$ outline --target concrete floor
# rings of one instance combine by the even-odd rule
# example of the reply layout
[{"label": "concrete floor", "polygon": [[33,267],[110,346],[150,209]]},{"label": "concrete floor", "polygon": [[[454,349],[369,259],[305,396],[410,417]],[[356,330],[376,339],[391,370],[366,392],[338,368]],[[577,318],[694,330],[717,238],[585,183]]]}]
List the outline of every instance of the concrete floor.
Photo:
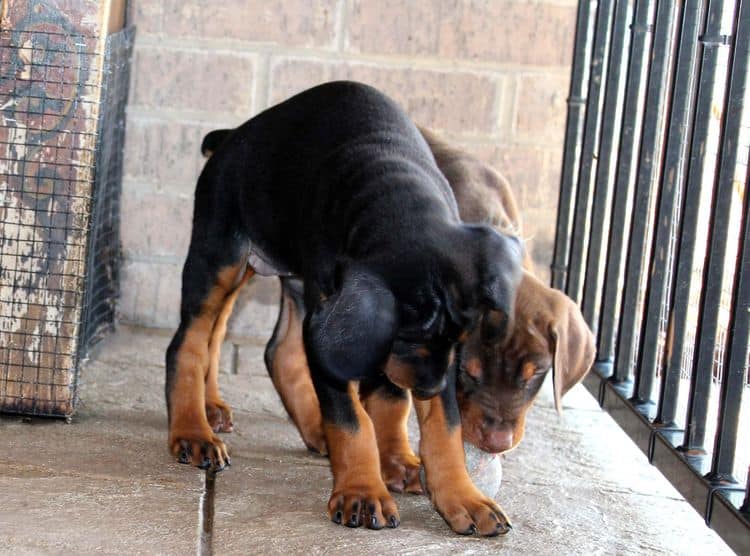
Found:
[{"label": "concrete floor", "polygon": [[[324,513],[331,483],[327,459],[307,453],[284,412],[262,365],[262,346],[240,347],[238,373],[220,377],[225,398],[234,405],[236,432],[226,437],[232,453],[232,468],[219,475],[216,484],[214,547],[216,554],[615,554],[732,554],[726,546],[677,493],[580,386],[565,399],[565,412],[559,419],[553,408],[548,384],[530,415],[525,441],[503,460],[503,482],[498,499],[513,521],[514,530],[505,537],[490,539],[455,536],[422,496],[396,495],[403,524],[396,530],[349,529],[330,523]],[[163,399],[163,355],[168,339],[160,332],[123,329],[100,344],[81,375],[81,405],[73,423],[8,416],[0,418],[0,554],[174,554],[195,552],[198,535],[199,501],[203,486],[203,472],[173,462],[166,449],[166,420]]]}]

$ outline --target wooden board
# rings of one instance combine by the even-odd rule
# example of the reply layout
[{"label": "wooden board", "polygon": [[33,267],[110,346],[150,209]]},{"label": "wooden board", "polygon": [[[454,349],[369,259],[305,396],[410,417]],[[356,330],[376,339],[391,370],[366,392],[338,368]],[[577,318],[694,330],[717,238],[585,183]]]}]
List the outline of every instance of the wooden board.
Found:
[{"label": "wooden board", "polygon": [[0,177],[0,411],[67,416],[74,412],[79,329],[81,321],[99,108],[102,80],[104,41],[109,29],[123,26],[115,11],[123,9],[122,2],[113,2],[90,0],[3,0],[0,16]]}]

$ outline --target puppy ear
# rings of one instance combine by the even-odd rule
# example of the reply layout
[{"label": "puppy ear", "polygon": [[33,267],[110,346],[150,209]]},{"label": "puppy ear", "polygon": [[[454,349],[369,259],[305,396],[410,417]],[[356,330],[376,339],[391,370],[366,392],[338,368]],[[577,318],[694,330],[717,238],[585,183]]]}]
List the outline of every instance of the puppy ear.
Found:
[{"label": "puppy ear", "polygon": [[595,355],[595,343],[593,334],[587,325],[578,307],[569,298],[565,297],[564,302],[554,309],[556,319],[550,324],[550,334],[554,348],[553,367],[553,379],[555,407],[558,413],[562,412],[562,397],[566,393],[585,376],[593,364]]},{"label": "puppy ear", "polygon": [[479,251],[478,259],[479,283],[479,303],[492,310],[501,311],[507,315],[512,315],[516,291],[521,278],[521,264],[524,248],[522,243],[517,237],[502,234],[487,226],[473,226],[473,233],[479,237],[478,247]]},{"label": "puppy ear", "polygon": [[344,382],[364,379],[384,365],[398,328],[398,315],[396,301],[392,293],[380,278],[365,271],[344,270],[339,291],[319,303],[306,317],[304,328],[304,339],[307,355],[311,365],[333,378]]}]

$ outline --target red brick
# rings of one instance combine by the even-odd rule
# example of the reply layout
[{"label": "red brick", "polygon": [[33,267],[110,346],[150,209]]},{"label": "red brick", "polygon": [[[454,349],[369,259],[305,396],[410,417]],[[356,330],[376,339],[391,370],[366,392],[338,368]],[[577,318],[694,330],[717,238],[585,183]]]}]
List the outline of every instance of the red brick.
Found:
[{"label": "red brick", "polygon": [[122,217],[121,234],[124,251],[128,256],[164,256],[181,258],[185,257],[189,243],[192,222],[193,204],[192,198],[156,193],[142,193],[130,191],[126,188],[123,193],[121,204],[121,213]]},{"label": "red brick", "polygon": [[234,113],[245,116],[249,114],[252,103],[252,84],[254,77],[255,60],[252,55],[163,48],[142,47],[136,49],[135,62],[137,73],[134,79],[132,104],[145,107]]},{"label": "red brick", "polygon": [[157,292],[154,309],[153,325],[165,328],[176,328],[179,324],[181,293],[181,285],[182,263],[172,263],[168,264],[159,264],[158,267],[154,268],[154,272],[158,272],[157,288]]},{"label": "red brick", "polygon": [[118,312],[120,320],[127,322],[147,325],[153,324],[157,294],[157,283],[159,272],[150,263],[134,261],[126,261],[121,268],[121,290],[118,305]]},{"label": "red brick", "polygon": [[537,65],[569,65],[572,55],[572,40],[574,35],[576,12],[574,6],[558,6],[535,2],[467,0],[463,1],[442,0],[441,5],[441,26],[439,32],[439,54],[446,57],[476,59],[500,63],[532,64]]},{"label": "red brick", "polygon": [[271,70],[271,102],[276,103],[307,87],[330,79],[352,79],[373,85],[393,97],[418,123],[437,129],[444,129],[459,133],[490,133],[494,127],[496,98],[499,88],[495,78],[468,72],[447,72],[408,68],[386,68],[373,65],[294,60],[281,60],[274,63]]},{"label": "red brick", "polygon": [[144,34],[156,34],[161,32],[162,23],[163,7],[161,3],[150,0],[131,0],[128,3],[128,23],[137,26],[137,31],[139,35]]},{"label": "red brick", "polygon": [[438,56],[445,58],[477,60],[485,62],[542,65],[568,65],[571,59],[575,22],[575,7],[546,4],[542,2],[521,2],[509,0],[430,0],[371,2],[356,0],[353,5],[348,32],[347,45],[352,51],[369,53]]},{"label": "red brick", "polygon": [[191,194],[204,161],[200,153],[200,145],[203,137],[208,130],[206,126],[169,121],[129,118],[127,123],[126,142],[124,161],[124,176],[156,183],[162,188],[167,188]]},{"label": "red brick", "polygon": [[334,2],[323,0],[226,0],[210,3],[210,9],[204,0],[166,0],[165,5],[164,29],[167,35],[175,37],[228,38],[248,41],[277,43],[286,46],[322,47],[335,45],[335,20],[336,4],[342,0]]},{"label": "red brick", "polygon": [[382,54],[435,55],[438,51],[440,15],[439,2],[435,0],[413,0],[406,2],[402,0],[383,0],[376,2],[361,0],[353,0],[348,19],[349,23],[346,44],[347,50],[358,52],[376,52]]},{"label": "red brick", "polygon": [[568,93],[569,78],[565,75],[554,75],[537,74],[521,76],[518,81],[517,100],[515,110],[514,125],[516,136],[540,143],[563,146],[565,125],[567,110],[566,100]]}]

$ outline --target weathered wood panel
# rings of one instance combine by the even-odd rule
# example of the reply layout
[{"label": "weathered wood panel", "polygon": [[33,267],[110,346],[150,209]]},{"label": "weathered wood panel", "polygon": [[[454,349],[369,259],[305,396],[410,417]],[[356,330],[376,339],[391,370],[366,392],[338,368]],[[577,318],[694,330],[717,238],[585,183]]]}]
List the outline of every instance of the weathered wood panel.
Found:
[{"label": "weathered wood panel", "polygon": [[103,42],[110,16],[109,3],[92,0],[4,0],[0,25],[0,411],[70,416],[74,409],[79,328],[82,310],[87,241],[90,219],[96,141],[102,80]]}]

